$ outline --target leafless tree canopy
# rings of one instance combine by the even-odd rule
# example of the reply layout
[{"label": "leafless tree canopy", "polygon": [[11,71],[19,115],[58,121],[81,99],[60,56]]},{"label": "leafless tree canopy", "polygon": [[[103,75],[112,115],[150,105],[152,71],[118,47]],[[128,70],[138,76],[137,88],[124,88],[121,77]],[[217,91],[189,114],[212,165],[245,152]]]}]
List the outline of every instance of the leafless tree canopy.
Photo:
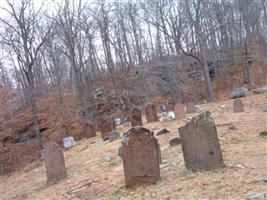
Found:
[{"label": "leafless tree canopy", "polygon": [[[0,43],[1,47],[0,68],[0,79],[2,87],[14,89],[19,92],[21,103],[31,106],[37,137],[41,138],[38,126],[38,110],[36,102],[36,98],[45,94],[52,90],[56,91],[63,124],[68,133],[68,118],[64,103],[64,91],[71,92],[75,98],[77,109],[77,114],[84,119],[94,120],[94,106],[103,92],[114,96],[115,105],[124,112],[131,107],[130,92],[135,93],[144,104],[157,96],[152,88],[159,83],[164,92],[168,91],[174,99],[183,95],[184,82],[176,75],[187,71],[193,78],[195,87],[198,88],[195,65],[201,66],[208,100],[214,100],[215,96],[212,86],[212,75],[211,66],[215,64],[210,61],[210,53],[228,62],[216,64],[221,70],[230,67],[235,63],[231,60],[235,50],[246,50],[248,38],[256,37],[263,42],[266,42],[267,12],[267,0],[180,0],[157,0],[115,1],[101,0],[92,2],[71,0],[56,1],[51,3],[29,0],[16,1],[6,0],[1,9],[0,25]],[[148,78],[151,74],[169,81],[164,83],[153,82]],[[250,64],[248,63],[245,68],[247,82],[251,81],[249,76]],[[181,61],[187,58],[192,62],[185,67]],[[152,70],[151,71],[151,65],[164,67]],[[170,91],[165,87],[168,82]],[[200,92],[196,88],[196,93]]]}]

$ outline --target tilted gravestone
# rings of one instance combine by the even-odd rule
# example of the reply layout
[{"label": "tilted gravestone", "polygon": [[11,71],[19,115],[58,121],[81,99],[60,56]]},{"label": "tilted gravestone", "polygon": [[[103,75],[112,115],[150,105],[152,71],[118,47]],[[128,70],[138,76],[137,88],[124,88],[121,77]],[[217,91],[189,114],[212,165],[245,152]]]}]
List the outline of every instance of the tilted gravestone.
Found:
[{"label": "tilted gravestone", "polygon": [[141,110],[140,110],[137,108],[133,108],[132,112],[131,113],[130,120],[132,127],[137,126],[143,126],[142,119],[142,114]]},{"label": "tilted gravestone", "polygon": [[195,113],[196,111],[196,107],[194,102],[190,102],[186,104],[186,112],[189,113]]},{"label": "tilted gravestone", "polygon": [[84,134],[87,138],[91,138],[96,136],[96,132],[93,124],[89,123],[86,123],[84,127],[84,131],[83,129]]},{"label": "tilted gravestone", "polygon": [[141,127],[135,127],[124,133],[122,144],[119,150],[119,154],[122,158],[123,162],[125,181],[126,188],[145,183],[155,183],[160,177],[160,169],[159,165],[161,160],[160,152],[160,148],[157,140],[154,136],[154,133],[145,128]]},{"label": "tilted gravestone", "polygon": [[235,99],[233,102],[233,112],[237,113],[238,112],[244,112],[244,110],[242,100],[238,99]]},{"label": "tilted gravestone", "polygon": [[149,104],[145,107],[145,111],[147,122],[155,122],[159,120],[158,118],[156,109],[154,105],[150,104]]},{"label": "tilted gravestone", "polygon": [[67,175],[64,158],[63,152],[60,146],[57,144],[53,142],[48,142],[44,147],[44,158],[46,170],[47,180],[47,184],[52,184],[61,179],[65,178]]},{"label": "tilted gravestone", "polygon": [[178,118],[178,120],[184,118],[186,115],[184,105],[180,103],[177,103],[175,106],[175,110],[174,108],[175,112],[175,116],[177,120]]},{"label": "tilted gravestone", "polygon": [[179,132],[181,140],[184,159],[187,169],[194,171],[201,170],[205,170],[218,168],[224,166],[222,155],[219,142],[215,123],[209,111],[208,111],[196,117],[192,118],[191,122],[187,123],[184,127],[179,128]]},{"label": "tilted gravestone", "polygon": [[100,124],[100,128],[101,136],[103,139],[104,140],[108,140],[109,138],[109,134],[113,129],[114,131],[114,125],[112,120],[104,119],[105,120],[101,120]]}]

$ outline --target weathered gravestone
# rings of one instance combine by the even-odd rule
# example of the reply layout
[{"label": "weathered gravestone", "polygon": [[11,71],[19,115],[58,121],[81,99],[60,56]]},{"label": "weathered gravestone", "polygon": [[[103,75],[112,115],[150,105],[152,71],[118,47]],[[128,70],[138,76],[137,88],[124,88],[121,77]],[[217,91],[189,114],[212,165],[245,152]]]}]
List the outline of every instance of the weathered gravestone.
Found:
[{"label": "weathered gravestone", "polygon": [[159,166],[161,159],[160,152],[160,148],[157,140],[154,136],[154,133],[145,128],[141,127],[134,127],[124,134],[122,144],[120,148],[119,153],[123,160],[124,173],[125,179],[125,186],[130,187],[141,184],[146,183],[155,183],[160,177],[160,170]]},{"label": "weathered gravestone", "polygon": [[196,107],[194,102],[190,102],[186,104],[186,112],[189,113],[195,113],[196,111]]},{"label": "weathered gravestone", "polygon": [[158,118],[156,109],[154,105],[150,104],[149,104],[145,107],[145,111],[147,122],[154,122],[158,121]]},{"label": "weathered gravestone", "polygon": [[233,112],[237,113],[238,112],[244,112],[244,110],[242,100],[238,99],[235,99],[233,102]]},{"label": "weathered gravestone", "polygon": [[91,138],[96,136],[96,132],[93,124],[89,123],[86,123],[84,127],[84,131],[83,129],[84,134],[87,138]]},{"label": "weathered gravestone", "polygon": [[186,115],[184,105],[180,103],[177,103],[175,106],[175,110],[174,108],[175,112],[175,116],[177,120],[178,118],[178,120],[184,118]]},{"label": "weathered gravestone", "polygon": [[57,144],[53,142],[48,142],[44,147],[44,158],[46,170],[47,180],[47,184],[52,184],[61,179],[65,178],[67,175],[64,158],[63,152],[60,146]]},{"label": "weathered gravestone", "polygon": [[132,127],[137,126],[143,126],[142,119],[142,115],[141,110],[140,110],[137,108],[133,108],[133,111],[132,109],[130,120]]},{"label": "weathered gravestone", "polygon": [[113,120],[103,119],[105,120],[101,120],[100,124],[100,128],[101,136],[103,139],[104,140],[108,140],[109,138],[109,134],[113,129],[114,131],[114,125]]},{"label": "weathered gravestone", "polygon": [[224,166],[222,155],[219,142],[216,128],[215,123],[209,111],[208,111],[196,117],[192,118],[191,122],[187,123],[184,127],[179,128],[179,132],[182,143],[182,147],[184,158],[185,164],[188,169],[193,171],[200,170],[205,170],[218,168]]}]

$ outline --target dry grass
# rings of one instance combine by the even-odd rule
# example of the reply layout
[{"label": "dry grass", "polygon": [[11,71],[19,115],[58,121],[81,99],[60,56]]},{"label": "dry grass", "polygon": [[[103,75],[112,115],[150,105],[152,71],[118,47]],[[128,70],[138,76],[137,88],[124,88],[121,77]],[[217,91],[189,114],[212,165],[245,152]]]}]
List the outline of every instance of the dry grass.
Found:
[{"label": "dry grass", "polygon": [[[261,95],[251,95],[242,99],[245,109],[245,113],[232,113],[232,100],[231,100],[200,105],[200,112],[210,110],[215,119],[225,162],[228,167],[214,171],[208,171],[200,172],[186,176],[182,175],[185,168],[182,153],[181,146],[169,147],[168,140],[178,134],[178,128],[184,124],[186,120],[158,123],[145,124],[146,128],[156,131],[162,128],[167,128],[171,133],[163,135],[157,137],[161,145],[163,163],[176,163],[176,165],[170,165],[161,169],[161,180],[154,185],[145,185],[128,190],[124,190],[124,180],[122,163],[120,159],[117,155],[118,148],[120,145],[120,140],[111,143],[102,141],[99,136],[92,139],[85,139],[78,142],[76,146],[71,149],[64,152],[69,177],[47,188],[44,164],[39,161],[29,165],[21,171],[13,173],[9,176],[4,176],[0,177],[0,200],[9,200],[13,199],[20,200],[30,199],[35,200],[66,200],[70,199],[74,200],[83,199],[94,200],[99,199],[125,199],[129,200],[150,199],[229,199],[243,199],[245,193],[249,191],[267,191],[266,183],[255,182],[260,179],[267,178],[267,138],[259,137],[259,132],[267,129],[267,113],[262,111],[260,106],[267,105],[266,93]],[[229,131],[227,124],[234,123],[239,130]],[[111,155],[113,158],[109,163],[103,159],[107,155]],[[129,127],[119,127],[118,130],[121,134],[129,128]],[[224,104],[227,108],[220,108]],[[188,118],[193,115],[187,115]]]}]

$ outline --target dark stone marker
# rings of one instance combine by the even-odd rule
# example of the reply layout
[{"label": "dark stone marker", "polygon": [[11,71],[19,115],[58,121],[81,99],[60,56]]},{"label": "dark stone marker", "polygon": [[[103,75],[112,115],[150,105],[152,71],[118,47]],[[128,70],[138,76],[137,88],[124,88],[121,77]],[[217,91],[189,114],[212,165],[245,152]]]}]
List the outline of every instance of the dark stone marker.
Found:
[{"label": "dark stone marker", "polygon": [[100,128],[101,136],[103,139],[104,140],[108,140],[109,138],[109,133],[113,130],[114,124],[113,125],[113,120],[102,120],[100,123]]},{"label": "dark stone marker", "polygon": [[52,184],[61,179],[65,178],[67,175],[64,158],[63,152],[60,146],[57,144],[53,142],[50,142],[45,145],[44,154],[44,158],[46,170],[47,180],[47,184]]},{"label": "dark stone marker", "polygon": [[147,122],[154,122],[158,121],[158,118],[156,109],[154,105],[150,104],[149,104],[145,107],[145,111]]},{"label": "dark stone marker", "polygon": [[184,118],[186,115],[184,105],[180,103],[177,103],[175,106],[174,112],[175,110],[175,116],[177,120]]},{"label": "dark stone marker", "polygon": [[142,115],[141,110],[140,110],[137,108],[133,108],[133,111],[132,109],[130,120],[132,127],[137,126],[143,126],[142,119]]},{"label": "dark stone marker", "polygon": [[155,183],[160,177],[160,170],[159,166],[161,159],[160,152],[160,148],[157,140],[154,136],[154,133],[145,128],[141,127],[135,127],[124,133],[121,149],[120,147],[119,154],[123,160],[124,173],[125,179],[125,184],[126,188],[145,183]]},{"label": "dark stone marker", "polygon": [[96,136],[96,132],[94,126],[90,123],[86,123],[84,127],[84,131],[83,129],[84,134],[87,138],[91,138]]},{"label": "dark stone marker", "polygon": [[189,113],[195,113],[196,111],[195,103],[194,102],[190,102],[186,104],[186,112]]},{"label": "dark stone marker", "polygon": [[196,117],[192,118],[191,122],[187,123],[184,127],[179,128],[179,132],[182,143],[182,147],[184,158],[185,164],[188,169],[193,171],[213,169],[217,168],[225,166],[224,165],[216,128],[215,123],[209,111],[208,111]]},{"label": "dark stone marker", "polygon": [[238,112],[244,112],[244,110],[242,100],[238,99],[235,99],[233,102],[233,112],[237,113]]}]

